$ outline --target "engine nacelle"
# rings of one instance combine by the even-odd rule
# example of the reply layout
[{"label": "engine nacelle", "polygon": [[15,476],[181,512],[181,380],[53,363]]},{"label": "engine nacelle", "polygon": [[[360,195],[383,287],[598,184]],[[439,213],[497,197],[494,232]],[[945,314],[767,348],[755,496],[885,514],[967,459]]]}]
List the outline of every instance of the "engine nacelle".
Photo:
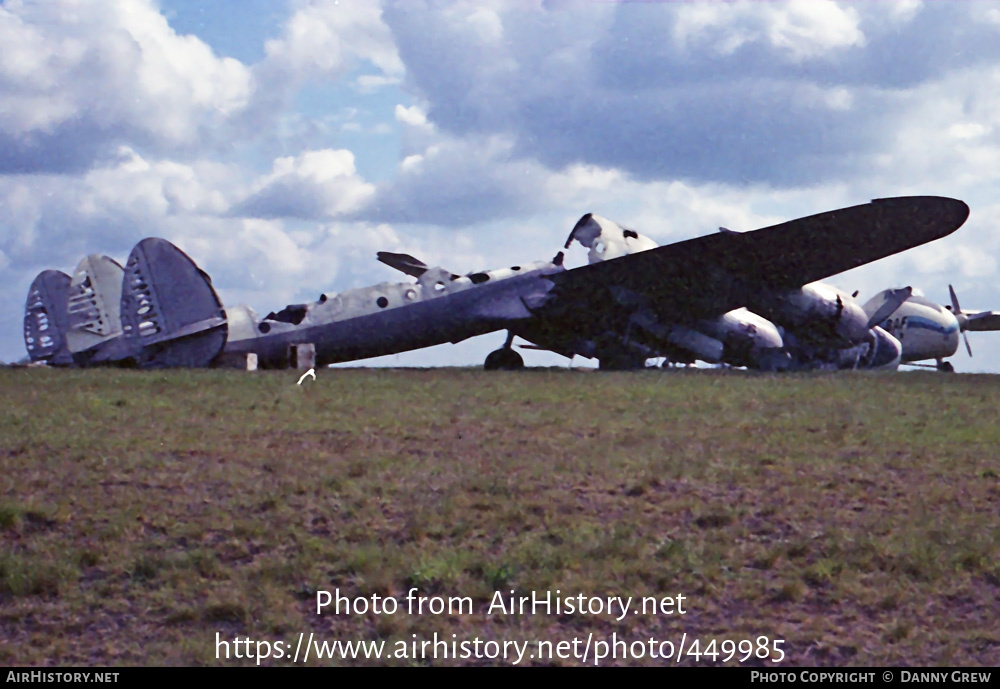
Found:
[{"label": "engine nacelle", "polygon": [[709,363],[721,363],[725,347],[723,342],[689,327],[677,324],[662,324],[653,315],[646,311],[639,311],[631,316],[631,322],[634,326],[638,326],[664,344],[668,344],[692,353],[696,358]]},{"label": "engine nacelle", "polygon": [[754,300],[748,307],[787,330],[794,330],[801,341],[839,348],[853,346],[865,341],[869,333],[868,318],[864,310],[852,296],[830,285],[818,282],[808,284],[799,289],[754,296]]},{"label": "engine nacelle", "polygon": [[876,326],[870,330],[864,342],[854,347],[841,350],[838,363],[839,368],[844,369],[856,368],[860,369],[885,370],[895,370],[900,365],[902,350],[902,346],[899,340],[881,327]]},{"label": "engine nacelle", "polygon": [[771,360],[771,354],[783,348],[783,339],[777,327],[766,319],[743,307],[726,313],[714,319],[705,319],[699,323],[699,329],[724,344],[722,360],[731,365],[758,367],[758,363],[763,359]]}]

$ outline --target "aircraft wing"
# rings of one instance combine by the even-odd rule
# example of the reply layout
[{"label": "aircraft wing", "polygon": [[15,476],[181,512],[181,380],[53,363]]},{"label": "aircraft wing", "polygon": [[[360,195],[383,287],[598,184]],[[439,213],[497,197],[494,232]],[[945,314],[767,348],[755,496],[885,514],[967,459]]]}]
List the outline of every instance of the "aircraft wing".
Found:
[{"label": "aircraft wing", "polygon": [[969,207],[962,201],[943,197],[917,196],[877,199],[869,203],[801,218],[758,230],[740,233],[716,233],[551,275],[559,294],[579,307],[601,311],[621,305],[645,306],[665,319],[680,320],[711,317],[744,306],[751,291],[792,289],[946,236],[962,226],[969,214]]},{"label": "aircraft wing", "polygon": [[985,311],[983,312],[973,313],[967,314],[967,330],[972,331],[995,331],[1000,330],[1000,312],[992,311]]}]

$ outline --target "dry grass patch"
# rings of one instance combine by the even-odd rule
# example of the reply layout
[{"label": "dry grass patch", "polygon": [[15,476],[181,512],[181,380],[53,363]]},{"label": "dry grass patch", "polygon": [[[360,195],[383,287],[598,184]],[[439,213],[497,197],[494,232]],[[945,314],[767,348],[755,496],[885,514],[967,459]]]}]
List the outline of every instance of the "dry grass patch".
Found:
[{"label": "dry grass patch", "polygon": [[[0,370],[4,407],[0,414],[0,636],[0,659],[13,664],[226,664],[214,657],[215,636],[294,641],[301,631],[324,639],[406,641],[413,638],[553,640],[617,633],[631,639],[785,638],[786,665],[995,664],[1000,651],[995,621],[1000,611],[1000,478],[994,450],[1000,443],[1000,378],[928,374],[774,376],[701,371],[580,374],[559,369],[493,374],[475,370],[326,370],[302,387],[293,372],[176,371],[172,372],[31,370]],[[558,590],[564,595],[687,597],[687,615],[484,615],[496,591],[518,595]],[[425,595],[469,597],[473,615],[315,615],[316,591],[337,589],[348,597],[395,597],[402,607],[412,586]]]}]

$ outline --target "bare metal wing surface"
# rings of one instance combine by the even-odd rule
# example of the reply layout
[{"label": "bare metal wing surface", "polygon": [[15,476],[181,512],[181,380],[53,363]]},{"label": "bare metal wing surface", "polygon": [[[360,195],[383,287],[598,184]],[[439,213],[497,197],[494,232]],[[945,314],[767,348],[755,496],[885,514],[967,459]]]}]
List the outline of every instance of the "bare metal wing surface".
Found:
[{"label": "bare metal wing surface", "polygon": [[121,317],[124,343],[130,355],[141,368],[183,367],[207,367],[221,352],[227,340],[226,314],[208,276],[184,253],[168,241],[157,238],[147,238],[138,243],[130,254],[125,267],[121,301]]},{"label": "bare metal wing surface", "polygon": [[24,336],[27,352],[31,362],[46,362],[53,365],[71,365],[74,359],[67,346],[65,335],[68,326],[67,307],[67,300],[71,279],[67,274],[56,270],[47,270],[38,274],[30,286],[26,303],[24,321]]}]

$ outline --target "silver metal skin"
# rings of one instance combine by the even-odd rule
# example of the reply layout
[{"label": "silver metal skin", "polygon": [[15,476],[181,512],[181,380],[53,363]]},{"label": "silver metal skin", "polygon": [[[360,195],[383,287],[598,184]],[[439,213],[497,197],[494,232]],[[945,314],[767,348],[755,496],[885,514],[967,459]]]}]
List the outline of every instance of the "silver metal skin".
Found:
[{"label": "silver metal skin", "polygon": [[261,367],[278,367],[287,365],[290,347],[302,343],[315,343],[317,366],[401,352],[465,339],[498,330],[511,328],[532,319],[532,311],[546,302],[554,284],[546,277],[564,270],[561,264],[548,261],[458,276],[440,268],[429,268],[414,282],[381,284],[323,296],[315,302],[287,307],[284,311],[256,321],[249,329],[245,310],[224,349],[227,355],[256,353]]}]

